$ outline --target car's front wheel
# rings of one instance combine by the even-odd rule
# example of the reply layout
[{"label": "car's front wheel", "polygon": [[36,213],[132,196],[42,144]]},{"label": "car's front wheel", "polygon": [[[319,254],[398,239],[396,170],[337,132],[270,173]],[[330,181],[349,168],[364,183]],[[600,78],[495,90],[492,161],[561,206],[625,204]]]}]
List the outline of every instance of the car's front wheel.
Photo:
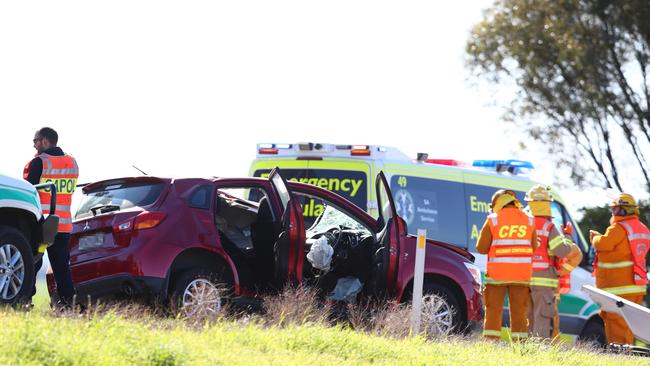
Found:
[{"label": "car's front wheel", "polygon": [[210,270],[201,268],[197,268],[188,270],[182,273],[175,282],[174,290],[171,295],[171,299],[172,311],[190,319],[205,319],[214,318],[221,315],[225,298],[229,288]]},{"label": "car's front wheel", "polygon": [[428,337],[443,337],[461,330],[461,326],[462,318],[458,301],[452,292],[446,287],[433,283],[424,284],[423,293],[421,319],[422,326],[421,328]]},{"label": "car's front wheel", "polygon": [[34,271],[34,266],[32,250],[23,234],[11,227],[4,225],[0,225],[0,303],[9,304],[15,304],[28,301],[31,297],[35,280]]}]

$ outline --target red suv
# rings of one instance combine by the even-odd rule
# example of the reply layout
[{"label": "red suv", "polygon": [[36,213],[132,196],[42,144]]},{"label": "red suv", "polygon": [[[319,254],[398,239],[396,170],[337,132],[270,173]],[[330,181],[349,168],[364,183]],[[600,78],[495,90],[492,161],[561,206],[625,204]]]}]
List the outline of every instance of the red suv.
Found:
[{"label": "red suv", "polygon": [[[341,279],[349,279],[346,296],[355,300],[360,296],[409,301],[413,280],[416,238],[407,234],[406,224],[396,213],[389,187],[382,173],[378,176],[376,190],[381,213],[377,219],[337,194],[312,185],[284,181],[276,168],[267,178],[168,179],[148,176],[106,180],[87,185],[83,190],[83,197],[76,215],[70,244],[72,276],[79,295],[97,297],[122,294],[139,294],[177,305],[190,317],[196,312],[218,312],[224,301],[248,301],[291,284],[314,286],[325,296],[336,299],[341,295]],[[480,324],[483,316],[480,292],[480,271],[473,263],[473,255],[452,245],[429,240],[425,264],[424,300],[430,321],[440,332],[470,329]],[[327,268],[307,259],[316,242],[331,247]],[[309,228],[304,227],[303,210],[318,218]],[[48,273],[48,286],[51,294],[55,289],[54,278]]]}]

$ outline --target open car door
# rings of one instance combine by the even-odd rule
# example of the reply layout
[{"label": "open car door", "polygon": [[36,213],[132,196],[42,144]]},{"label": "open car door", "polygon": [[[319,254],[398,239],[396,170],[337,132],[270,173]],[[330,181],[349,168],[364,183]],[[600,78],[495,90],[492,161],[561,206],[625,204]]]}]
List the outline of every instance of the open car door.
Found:
[{"label": "open car door", "polygon": [[390,189],[386,178],[382,171],[376,176],[376,193],[378,201],[378,206],[379,216],[378,221],[381,228],[377,235],[378,248],[374,255],[373,292],[377,295],[392,294],[395,288],[398,266],[399,252],[402,247],[402,242],[406,234],[406,223],[397,214],[396,209]]},{"label": "open car door", "polygon": [[293,196],[286,183],[286,180],[280,175],[280,169],[276,167],[270,173],[269,178],[278,197],[283,210],[282,219],[282,229],[274,245],[274,284],[279,289],[283,288],[287,283],[297,285],[301,283],[304,262],[306,233],[304,225],[302,209],[298,200]]}]

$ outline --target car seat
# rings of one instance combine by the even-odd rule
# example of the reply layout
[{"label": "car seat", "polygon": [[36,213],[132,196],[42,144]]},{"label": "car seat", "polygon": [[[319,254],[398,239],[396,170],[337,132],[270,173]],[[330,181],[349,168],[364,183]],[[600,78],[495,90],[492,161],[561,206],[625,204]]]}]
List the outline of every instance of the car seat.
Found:
[{"label": "car seat", "polygon": [[278,238],[279,232],[279,222],[274,220],[274,216],[267,197],[264,197],[260,200],[256,220],[251,225],[252,242],[255,255],[256,271],[257,283],[267,284],[273,278],[274,268],[274,245]]}]

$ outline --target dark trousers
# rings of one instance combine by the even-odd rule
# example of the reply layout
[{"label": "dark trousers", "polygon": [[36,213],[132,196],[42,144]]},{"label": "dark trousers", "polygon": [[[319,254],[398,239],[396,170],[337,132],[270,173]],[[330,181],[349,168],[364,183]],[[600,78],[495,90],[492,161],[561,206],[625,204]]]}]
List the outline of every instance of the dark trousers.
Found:
[{"label": "dark trousers", "polygon": [[[71,275],[69,249],[68,245],[70,238],[70,233],[58,233],[55,238],[54,242],[51,246],[47,248],[47,253],[53,272],[57,287],[57,291],[60,299],[71,304],[75,291]],[[42,260],[39,260],[35,265],[35,276],[42,266]],[[32,296],[36,291],[35,287]]]}]

